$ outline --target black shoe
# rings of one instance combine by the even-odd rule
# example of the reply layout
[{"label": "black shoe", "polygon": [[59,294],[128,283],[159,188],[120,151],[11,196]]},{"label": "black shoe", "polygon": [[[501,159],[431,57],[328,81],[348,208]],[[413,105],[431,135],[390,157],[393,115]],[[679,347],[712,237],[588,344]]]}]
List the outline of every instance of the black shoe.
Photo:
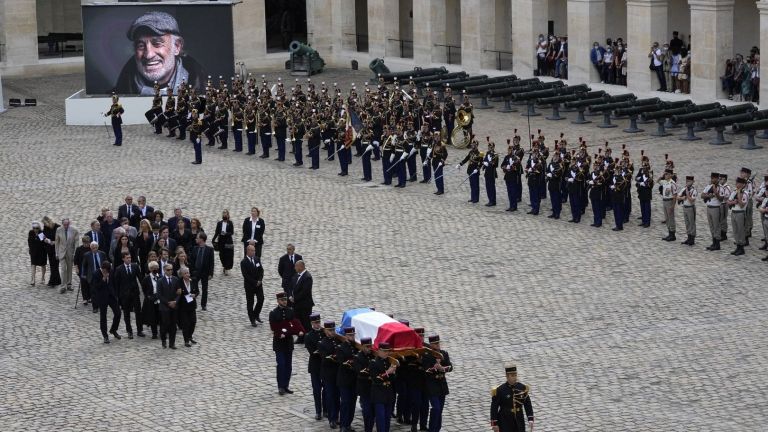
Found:
[{"label": "black shoe", "polygon": [[269,157],[268,155],[262,154],[263,155],[259,156],[260,158],[265,159]]},{"label": "black shoe", "polygon": [[727,240],[728,239],[726,234],[727,234],[726,232],[722,231],[721,232],[721,241]]},{"label": "black shoe", "polygon": [[106,337],[105,339],[104,337],[103,343],[105,344],[109,344],[111,343],[108,337]]},{"label": "black shoe", "polygon": [[155,340],[158,339],[158,335],[157,334],[153,334],[151,338],[151,339]]},{"label": "black shoe", "polygon": [[233,149],[233,152],[242,152],[242,149],[237,150],[239,149]]},{"label": "black shoe", "polygon": [[337,427],[337,426],[336,422],[332,421],[330,421],[329,424],[330,429],[336,429]]},{"label": "black shoe", "polygon": [[417,177],[414,176],[414,177],[409,178],[408,181],[411,182],[417,181]]},{"label": "black shoe", "polygon": [[760,250],[768,250],[768,244],[765,244],[759,248],[757,249]]},{"label": "black shoe", "polygon": [[253,327],[257,327],[257,323],[255,321],[251,321],[251,326]]},{"label": "black shoe", "polygon": [[184,345],[186,347],[191,348],[191,344],[189,342],[185,342]]},{"label": "black shoe", "polygon": [[98,312],[98,308],[94,308],[92,311],[92,313],[96,313]]},{"label": "black shoe", "polygon": [[128,333],[128,339],[134,339],[133,333]]},{"label": "black shoe", "polygon": [[193,164],[198,165],[202,163],[198,161],[194,161],[190,163]]},{"label": "black shoe", "polygon": [[283,388],[279,388],[278,390],[278,394],[281,395],[281,396],[285,394],[285,390]]},{"label": "black shoe", "polygon": [[139,337],[143,337],[142,338],[146,336],[143,332],[141,332],[141,331],[137,333],[138,338]]},{"label": "black shoe", "polygon": [[438,191],[433,194],[437,195],[441,195],[445,193],[442,191]]},{"label": "black shoe", "polygon": [[418,182],[420,183],[426,183],[429,181],[425,179],[420,181]]},{"label": "black shoe", "polygon": [[322,420],[322,415],[320,413],[316,413],[316,416],[315,414],[314,419],[320,421],[318,420]]},{"label": "black shoe", "polygon": [[175,350],[177,349],[175,345],[171,345],[170,347],[169,345],[169,348]]},{"label": "black shoe", "polygon": [[285,393],[289,394],[293,394],[294,392],[291,390],[287,388],[284,389]]},{"label": "black shoe", "polygon": [[163,349],[167,348],[167,345],[166,340],[162,340],[162,348],[165,348]]},{"label": "black shoe", "polygon": [[575,223],[578,222],[574,219],[571,219],[567,222],[571,223]]},{"label": "black shoe", "polygon": [[120,340],[122,337],[116,332],[118,331],[113,331],[109,333],[112,334],[115,339]]},{"label": "black shoe", "polygon": [[615,227],[611,230],[614,231],[622,231],[623,229],[624,228]]},{"label": "black shoe", "polygon": [[193,344],[198,344],[198,342],[193,339],[190,339],[190,342]]},{"label": "black shoe", "polygon": [[201,310],[206,311],[207,310],[206,306],[201,306]]},{"label": "black shoe", "polygon": [[750,245],[749,241],[749,237],[746,237],[745,240],[745,242],[744,246],[748,246]]},{"label": "black shoe", "polygon": [[246,155],[255,155],[255,152],[247,152]]},{"label": "black shoe", "polygon": [[260,323],[264,322],[258,317],[256,317],[255,320],[256,322]]}]

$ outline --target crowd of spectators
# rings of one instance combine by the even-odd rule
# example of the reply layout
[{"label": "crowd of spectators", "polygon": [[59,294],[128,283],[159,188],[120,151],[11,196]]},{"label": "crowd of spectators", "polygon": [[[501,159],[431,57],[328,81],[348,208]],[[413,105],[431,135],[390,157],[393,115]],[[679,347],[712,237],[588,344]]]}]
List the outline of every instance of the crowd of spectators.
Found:
[{"label": "crowd of spectators", "polygon": [[568,40],[567,36],[561,36],[557,37],[553,35],[546,37],[540,33],[536,47],[537,66],[536,73],[537,76],[549,76],[562,79],[567,79],[568,73]]},{"label": "crowd of spectators", "polygon": [[610,37],[606,42],[605,46],[601,46],[596,40],[594,43],[590,55],[591,62],[596,69],[600,77],[601,83],[627,86],[627,46],[621,37],[613,41]]},{"label": "crowd of spectators", "polygon": [[722,90],[727,93],[729,99],[739,101],[750,101],[759,104],[760,61],[760,53],[758,47],[752,46],[749,56],[745,58],[742,54],[736,54],[734,58],[726,60],[725,73],[721,78],[722,86]]}]

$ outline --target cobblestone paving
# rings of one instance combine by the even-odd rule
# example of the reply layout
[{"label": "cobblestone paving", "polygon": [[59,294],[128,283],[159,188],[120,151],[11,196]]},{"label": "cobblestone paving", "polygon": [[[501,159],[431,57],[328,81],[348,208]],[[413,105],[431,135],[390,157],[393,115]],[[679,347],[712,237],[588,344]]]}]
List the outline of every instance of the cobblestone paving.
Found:
[{"label": "cobblestone paving", "polygon": [[[344,309],[369,304],[441,335],[454,363],[444,421],[446,431],[488,431],[489,388],[503,382],[503,362],[513,359],[518,363],[521,381],[531,385],[538,431],[663,431],[764,430],[768,400],[765,271],[757,245],[762,235],[757,224],[753,244],[741,259],[728,255],[734,243],[726,241],[722,252],[705,252],[706,217],[701,203],[698,210],[699,240],[694,248],[659,241],[666,234],[660,222],[660,201],[654,198],[654,225],[650,230],[631,225],[622,233],[588,227],[591,211],[580,225],[506,211],[501,182],[499,206],[493,209],[467,204],[468,187],[457,187],[464,176],[454,171],[447,175],[447,196],[432,196],[434,186],[410,183],[403,191],[380,186],[381,172],[376,170],[373,185],[359,183],[360,163],[355,159],[348,178],[337,177],[338,164],[322,163],[319,172],[205,147],[203,166],[192,166],[192,145],[152,135],[149,126],[126,127],[124,147],[114,148],[102,127],[64,127],[63,99],[84,85],[80,76],[4,80],[6,97],[38,97],[39,107],[12,109],[0,116],[0,228],[9,241],[0,246],[4,319],[0,323],[0,430],[174,430],[327,431],[327,424],[313,420],[304,348],[294,354],[293,396],[277,396],[269,330],[249,327],[240,274],[222,276],[218,260],[208,312],[198,311],[197,347],[163,351],[158,341],[139,339],[102,344],[96,315],[81,306],[74,310],[74,293],[61,294],[44,286],[30,287],[25,238],[30,221],[48,214],[56,219],[68,216],[81,232],[105,203],[116,208],[125,194],[146,195],[150,204],[167,211],[177,204],[200,219],[210,233],[223,207],[241,221],[253,204],[261,207],[268,226],[264,254],[267,307],[274,307],[273,293],[280,289],[275,265],[287,242],[295,242],[314,276],[317,308],[326,318],[339,319]],[[720,147],[624,132],[531,118],[532,131],[542,127],[550,142],[563,130],[571,144],[581,135],[592,144],[610,140],[614,149],[626,142],[636,160],[641,148],[651,155],[656,172],[661,172],[665,152],[676,162],[680,175],[696,175],[701,189],[711,170],[735,174],[741,165],[751,166],[761,177],[768,167],[768,150],[744,151],[737,144]],[[525,116],[478,110],[476,131],[502,142],[514,128],[527,129]],[[368,72],[329,71],[313,80],[360,84]],[[449,150],[451,162],[463,156],[461,151]]]}]

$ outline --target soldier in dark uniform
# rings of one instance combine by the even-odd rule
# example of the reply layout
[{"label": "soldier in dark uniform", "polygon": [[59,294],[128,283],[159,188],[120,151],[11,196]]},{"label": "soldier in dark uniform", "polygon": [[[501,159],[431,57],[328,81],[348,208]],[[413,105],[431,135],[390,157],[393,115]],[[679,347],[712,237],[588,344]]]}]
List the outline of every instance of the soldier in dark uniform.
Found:
[{"label": "soldier in dark uniform", "polygon": [[[426,430],[429,402],[424,396],[424,374],[421,368],[421,360],[419,356],[414,355],[406,357],[401,369],[398,373],[405,383],[408,392],[407,401],[409,406],[408,415],[404,420],[406,424],[410,424],[412,432],[416,431],[419,425],[422,424],[422,429]],[[424,337],[424,328],[415,328],[414,330],[422,340]]]},{"label": "soldier in dark uniform", "polygon": [[504,158],[501,166],[504,173],[504,177],[509,203],[509,207],[505,210],[512,212],[517,210],[518,203],[520,200],[519,194],[522,189],[521,180],[522,168],[520,159],[516,156],[514,146],[510,145],[510,141],[508,139],[508,153]]},{"label": "soldier in dark uniform", "polygon": [[392,378],[396,371],[396,361],[390,360],[391,347],[389,343],[385,342],[380,342],[375,358],[369,363],[369,372],[372,379],[371,394],[371,402],[374,408],[376,429],[378,431],[385,432],[389,432],[392,412],[395,397],[392,382]]},{"label": "soldier in dark uniform", "polygon": [[405,151],[407,152],[406,161],[405,160],[408,173],[408,181],[412,182],[417,180],[417,162],[416,155],[419,151],[420,144],[417,140],[417,136],[414,124],[412,120],[409,120],[407,124],[405,143]]},{"label": "soldier in dark uniform", "polygon": [[642,153],[645,152],[641,150],[641,168],[638,172],[635,181],[638,199],[640,203],[641,217],[641,221],[640,226],[646,228],[650,227],[651,219],[651,202],[654,178],[650,166],[649,158]]},{"label": "soldier in dark uniform", "polygon": [[345,340],[339,344],[336,350],[336,359],[338,363],[337,381],[336,383],[339,391],[340,401],[340,405],[339,424],[341,432],[350,432],[354,414],[357,396],[355,387],[357,379],[356,373],[354,367],[354,363],[357,352],[356,348],[354,347],[355,331],[354,327],[346,327],[343,329]]},{"label": "soldier in dark uniform", "polygon": [[168,129],[168,133],[165,137],[175,137],[175,126],[177,125],[178,117],[176,113],[176,100],[173,94],[172,89],[168,89],[167,97],[164,110],[163,115],[165,119],[165,123]]},{"label": "soldier in dark uniform", "polygon": [[499,162],[499,158],[495,151],[495,143],[491,141],[488,136],[488,150],[483,159],[482,168],[484,170],[485,186],[487,195],[489,202],[485,205],[490,207],[496,205],[496,185],[495,183],[497,175],[497,170]]},{"label": "soldier in dark uniform", "polygon": [[419,156],[422,163],[422,172],[423,178],[419,183],[428,183],[431,178],[431,166],[430,161],[432,150],[433,140],[432,133],[426,124],[422,124],[421,129],[417,136],[417,141],[416,145],[418,150]]},{"label": "soldier in dark uniform", "polygon": [[295,317],[293,309],[288,306],[288,300],[286,292],[281,292],[276,294],[278,306],[270,312],[269,317],[270,328],[273,333],[273,350],[276,356],[277,372],[276,374],[279,395],[290,394],[294,393],[289,388],[290,379],[292,372],[293,336],[296,335],[300,337],[304,335],[304,330],[299,320]]},{"label": "soldier in dark uniform", "polygon": [[155,128],[155,134],[162,134],[162,115],[163,111],[162,106],[162,98],[158,84],[155,81],[153,101],[151,109],[144,114],[150,124]]},{"label": "soldier in dark uniform", "polygon": [[232,106],[233,123],[232,128],[233,139],[235,144],[234,152],[242,152],[242,131],[244,127],[244,116],[245,114],[242,109],[239,102],[235,100]]},{"label": "soldier in dark uniform", "polygon": [[383,176],[384,180],[381,184],[384,185],[391,185],[392,179],[390,162],[392,158],[395,146],[393,142],[396,138],[394,128],[386,127],[382,137],[383,142],[381,150],[382,152],[381,156]]},{"label": "soldier in dark uniform", "polygon": [[[430,335],[428,340],[431,350],[424,353],[422,357],[421,365],[425,375],[425,396],[428,397],[431,408],[429,416],[429,421],[428,432],[437,432],[441,429],[442,423],[442,411],[445,404],[445,400],[449,392],[445,374],[452,371],[453,369],[448,353],[440,348],[440,340],[439,335]],[[442,360],[436,357],[433,351],[439,352],[442,356]]]},{"label": "soldier in dark uniform", "polygon": [[507,380],[506,382],[491,390],[491,406],[490,410],[491,424],[494,432],[525,432],[526,426],[526,415],[528,425],[531,431],[533,431],[534,421],[534,414],[529,394],[530,390],[529,386],[522,384],[517,381],[517,372],[515,364],[507,364],[505,368]]},{"label": "soldier in dark uniform", "polygon": [[180,97],[177,102],[176,115],[177,115],[175,127],[179,130],[179,135],[176,140],[186,140],[186,133],[188,125],[188,119],[189,111],[188,104],[185,98]]},{"label": "soldier in dark uniform", "polygon": [[205,135],[208,141],[207,141],[206,145],[211,147],[215,145],[216,120],[215,115],[215,106],[212,101],[209,100],[205,108],[203,116],[203,135]]},{"label": "soldier in dark uniform", "polygon": [[304,345],[309,354],[308,367],[308,371],[310,375],[315,409],[315,420],[322,420],[323,405],[322,396],[323,386],[321,376],[321,369],[322,357],[318,349],[320,341],[325,337],[320,320],[321,318],[319,313],[312,313],[310,316],[311,329],[307,331],[304,340]]},{"label": "soldier in dark uniform", "polygon": [[372,180],[372,175],[371,154],[374,149],[374,143],[373,145],[374,137],[370,121],[366,120],[361,131],[361,147],[365,146],[361,155],[361,161],[363,173],[362,181],[367,182]]},{"label": "soldier in dark uniform", "polygon": [[546,174],[552,209],[552,213],[549,218],[559,219],[562,208],[561,186],[564,169],[560,157],[560,153],[557,147],[550,162],[547,167]]},{"label": "soldier in dark uniform", "polygon": [[284,102],[282,98],[278,96],[274,119],[274,132],[278,155],[275,160],[280,161],[285,161],[287,126],[286,112],[285,111]]},{"label": "soldier in dark uniform", "polygon": [[190,139],[193,144],[195,155],[195,161],[192,162],[192,164],[202,164],[202,145],[200,136],[205,126],[203,120],[199,118],[197,110],[193,109],[192,113],[190,131]]},{"label": "soldier in dark uniform", "polygon": [[262,154],[260,158],[264,159],[269,157],[269,149],[271,146],[271,139],[272,131],[271,126],[272,122],[267,105],[262,105],[259,109],[259,122],[258,126],[259,132],[259,139],[261,140]]},{"label": "soldier in dark uniform", "polygon": [[314,170],[319,169],[319,154],[322,140],[321,129],[315,113],[310,119],[310,123],[307,129],[308,150],[311,161],[310,169]]},{"label": "soldier in dark uniform", "polygon": [[404,188],[406,185],[406,159],[408,155],[406,148],[405,135],[399,126],[398,131],[398,137],[394,147],[394,152],[392,162],[395,165],[391,168],[397,176],[398,182],[395,186],[397,188]]},{"label": "soldier in dark uniform", "polygon": [[478,149],[478,145],[477,141],[473,139],[471,145],[471,149],[462,161],[456,165],[456,169],[458,169],[466,163],[467,165],[467,173],[470,186],[470,200],[467,202],[475,203],[479,202],[479,172],[484,156]]},{"label": "soldier in dark uniform", "polygon": [[612,231],[619,231],[623,230],[625,206],[625,192],[628,182],[621,168],[617,167],[614,171],[609,187],[611,196],[615,225]]},{"label": "soldier in dark uniform", "polygon": [[229,116],[228,109],[222,100],[220,101],[216,108],[216,120],[214,128],[214,135],[219,138],[220,144],[219,149],[223,150],[228,148],[228,130]]},{"label": "soldier in dark uniform", "polygon": [[594,163],[594,168],[590,174],[587,182],[590,187],[589,192],[589,198],[592,204],[593,218],[593,223],[589,226],[598,227],[602,226],[602,221],[605,216],[604,198],[606,187],[606,179],[602,170],[602,165],[600,161],[596,156]]},{"label": "soldier in dark uniform", "polygon": [[525,170],[526,174],[530,200],[532,209],[527,214],[537,215],[539,214],[541,197],[539,181],[540,183],[543,170],[543,161],[539,153],[538,142],[533,142],[532,147],[532,152],[526,164]]},{"label": "soldier in dark uniform", "polygon": [[257,133],[256,130],[257,126],[256,121],[256,111],[250,104],[246,109],[244,118],[245,122],[246,135],[247,141],[247,149],[248,147],[247,155],[255,155]]},{"label": "soldier in dark uniform", "polygon": [[321,365],[321,375],[323,383],[323,398],[328,415],[329,424],[332,429],[336,429],[339,419],[339,407],[340,403],[337,384],[338,364],[336,360],[336,351],[339,343],[335,335],[335,321],[326,321],[323,325],[325,334],[325,338],[321,339],[318,345],[318,350],[322,358]]},{"label": "soldier in dark uniform", "polygon": [[572,217],[568,222],[580,223],[583,204],[581,201],[581,196],[584,179],[584,175],[578,164],[578,158],[573,158],[569,169],[566,175],[566,180],[568,184],[570,205]]},{"label": "soldier in dark uniform", "polygon": [[371,338],[362,338],[360,341],[360,349],[355,356],[354,367],[357,376],[356,387],[356,392],[358,396],[363,419],[364,432],[373,432],[374,418],[373,407],[371,403],[371,385],[372,381],[369,371],[369,366],[373,356],[371,352],[371,348],[372,342]]},{"label": "soldier in dark uniform", "polygon": [[115,137],[115,141],[113,145],[117,146],[121,146],[122,142],[122,115],[124,114],[124,110],[122,106],[119,102],[119,98],[114,92],[112,95],[112,103],[108,112],[104,115],[111,118],[111,123]]},{"label": "soldier in dark uniform", "polygon": [[433,141],[431,159],[432,166],[434,173],[436,189],[435,195],[440,195],[444,194],[444,168],[446,164],[448,153],[446,145],[441,140],[438,132],[433,132]]}]

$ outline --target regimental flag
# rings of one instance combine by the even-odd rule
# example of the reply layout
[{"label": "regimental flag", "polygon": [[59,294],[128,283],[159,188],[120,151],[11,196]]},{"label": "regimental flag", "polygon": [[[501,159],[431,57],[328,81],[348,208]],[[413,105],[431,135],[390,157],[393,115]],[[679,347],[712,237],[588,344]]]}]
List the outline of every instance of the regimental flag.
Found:
[{"label": "regimental flag", "polygon": [[414,348],[422,348],[423,342],[419,335],[411,328],[405,325],[383,313],[375,311],[369,308],[358,308],[345,311],[341,321],[341,325],[337,330],[338,333],[343,334],[343,327],[354,327],[356,341],[368,337],[373,341],[373,346],[376,350],[381,342],[388,342],[394,350]]}]

